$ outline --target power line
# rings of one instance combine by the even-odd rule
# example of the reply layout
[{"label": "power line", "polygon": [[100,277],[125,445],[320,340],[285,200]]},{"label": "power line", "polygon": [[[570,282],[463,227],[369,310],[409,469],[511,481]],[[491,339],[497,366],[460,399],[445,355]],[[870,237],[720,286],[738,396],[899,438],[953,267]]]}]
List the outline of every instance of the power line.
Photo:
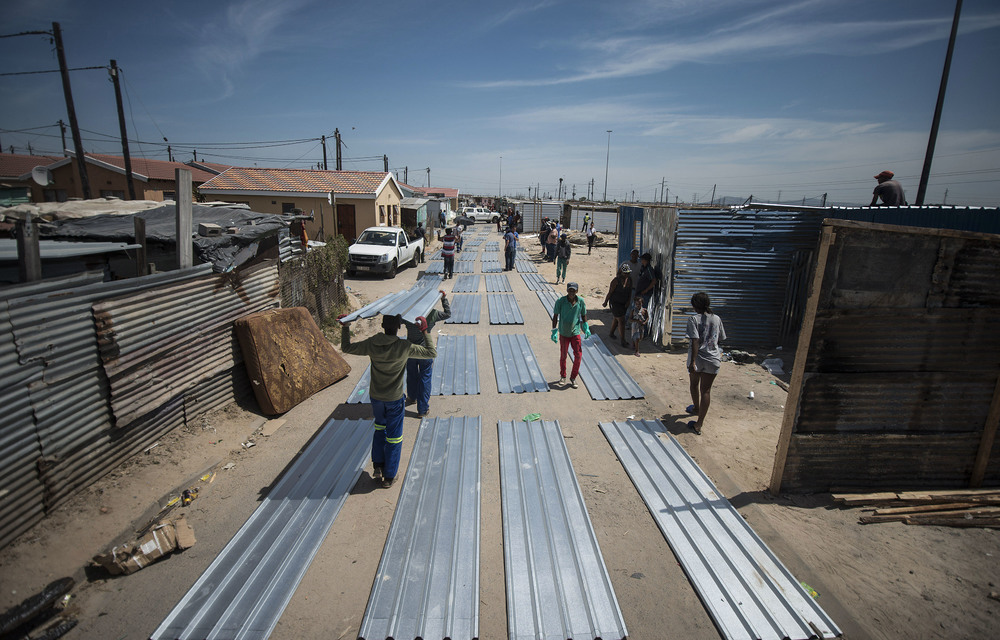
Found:
[{"label": "power line", "polygon": [[[55,70],[42,70],[36,71],[14,72],[10,72],[0,73],[0,77],[31,75],[53,73],[61,73],[61,70],[57,69]],[[106,70],[108,66],[90,66],[86,67],[70,68],[66,71],[72,71],[91,70],[102,69]]]}]

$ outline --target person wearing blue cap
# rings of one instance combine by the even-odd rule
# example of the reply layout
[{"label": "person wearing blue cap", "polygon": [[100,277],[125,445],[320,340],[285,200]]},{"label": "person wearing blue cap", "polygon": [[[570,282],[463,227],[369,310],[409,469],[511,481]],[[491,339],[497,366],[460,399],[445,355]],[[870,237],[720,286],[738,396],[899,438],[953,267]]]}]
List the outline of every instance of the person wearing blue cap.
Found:
[{"label": "person wearing blue cap", "polygon": [[576,282],[568,282],[567,287],[567,295],[561,297],[555,302],[552,318],[552,331],[551,338],[553,342],[558,342],[560,346],[560,376],[559,385],[566,386],[566,361],[569,348],[573,348],[573,365],[568,385],[574,389],[578,386],[576,380],[578,376],[582,360],[582,340],[584,336],[589,338],[591,334],[587,321],[585,303],[577,294],[579,287]]}]

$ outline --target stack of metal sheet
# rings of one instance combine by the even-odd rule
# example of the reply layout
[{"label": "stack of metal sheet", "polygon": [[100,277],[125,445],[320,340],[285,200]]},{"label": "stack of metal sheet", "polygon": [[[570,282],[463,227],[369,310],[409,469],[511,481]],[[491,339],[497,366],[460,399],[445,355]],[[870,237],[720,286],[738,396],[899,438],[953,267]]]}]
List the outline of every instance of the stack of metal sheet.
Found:
[{"label": "stack of metal sheet", "polygon": [[455,295],[450,299],[451,309],[451,317],[445,321],[448,324],[475,324],[479,322],[481,305],[481,296],[478,294],[470,294],[466,295]]},{"label": "stack of metal sheet", "polygon": [[515,267],[518,273],[538,273],[535,263],[530,260],[518,257],[515,261]]},{"label": "stack of metal sheet", "polygon": [[426,273],[417,279],[415,286],[434,287],[436,288],[441,286],[443,282],[442,276],[433,274],[426,274]]},{"label": "stack of metal sheet", "polygon": [[722,635],[734,639],[798,639],[839,637],[841,633],[833,621],[799,583],[659,421],[602,422],[600,426]]},{"label": "stack of metal sheet", "polygon": [[347,399],[347,404],[366,404],[370,402],[369,388],[371,383],[370,379],[371,369],[370,364],[364,372]]},{"label": "stack of metal sheet", "polygon": [[592,334],[591,338],[582,340],[583,358],[580,370],[580,375],[593,399],[598,400],[644,398],[644,391],[610,352],[598,336]]},{"label": "stack of metal sheet", "polygon": [[478,251],[473,250],[469,251],[469,245],[467,244],[465,249],[461,252],[457,254],[456,258],[456,262],[475,261],[478,257]]},{"label": "stack of metal sheet", "polygon": [[625,639],[627,631],[570,459],[558,422],[498,422],[503,532],[509,639]]},{"label": "stack of metal sheet", "polygon": [[504,271],[504,267],[502,263],[498,261],[490,261],[484,260],[481,265],[481,271],[486,274],[493,273],[501,273]]},{"label": "stack of metal sheet", "polygon": [[481,417],[424,419],[419,429],[395,512],[358,637],[362,640],[417,638],[478,639],[479,600],[480,498]]},{"label": "stack of metal sheet", "polygon": [[537,273],[529,273],[520,275],[528,289],[532,291],[547,290],[554,290],[545,277]]},{"label": "stack of metal sheet", "polygon": [[459,336],[439,335],[437,342],[438,354],[433,363],[431,395],[467,395],[478,394],[480,390],[476,344],[475,336],[467,335]]},{"label": "stack of metal sheet", "polygon": [[525,334],[495,334],[490,336],[491,351],[498,390],[501,393],[544,392],[549,391],[549,386],[543,375]]},{"label": "stack of metal sheet", "polygon": [[486,291],[489,293],[510,293],[513,291],[511,287],[510,282],[506,274],[498,274],[496,275],[486,275]]},{"label": "stack of metal sheet", "polygon": [[463,261],[459,260],[454,263],[453,273],[465,273],[467,274],[474,273],[474,262],[470,261]]},{"label": "stack of metal sheet", "polygon": [[554,291],[555,290],[551,289],[541,289],[536,291],[536,294],[549,316],[552,317],[554,312],[554,307],[556,300],[561,296]]},{"label": "stack of metal sheet", "polygon": [[513,294],[495,294],[487,294],[490,320],[490,324],[524,324],[524,320],[515,297]]},{"label": "stack of metal sheet", "polygon": [[414,287],[385,296],[346,316],[343,320],[348,322],[361,318],[369,318],[379,314],[390,315],[399,315],[408,322],[415,322],[417,317],[427,315],[440,297],[439,291],[433,287],[415,285]]},{"label": "stack of metal sheet", "polygon": [[357,481],[370,451],[373,420],[330,420],[289,468],[251,516],[151,636],[151,640],[174,640],[180,638],[268,638],[323,541],[351,489]]},{"label": "stack of metal sheet", "polygon": [[480,275],[463,275],[456,278],[455,282],[452,289],[453,293],[460,293],[464,292],[473,293],[478,292],[480,280]]},{"label": "stack of metal sheet", "polygon": [[484,247],[485,251],[490,252],[500,252],[500,245],[499,241],[487,241]]}]

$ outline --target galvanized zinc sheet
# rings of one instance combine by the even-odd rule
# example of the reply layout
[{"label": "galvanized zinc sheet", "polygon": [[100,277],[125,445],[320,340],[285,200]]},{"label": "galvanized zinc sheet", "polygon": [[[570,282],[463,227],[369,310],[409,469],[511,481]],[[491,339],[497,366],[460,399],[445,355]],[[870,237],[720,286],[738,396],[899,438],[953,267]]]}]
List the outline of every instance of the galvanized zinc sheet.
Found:
[{"label": "galvanized zinc sheet", "polygon": [[492,334],[490,338],[491,352],[499,393],[545,392],[549,391],[549,386],[542,373],[526,335],[522,334]]},{"label": "galvanized zinc sheet", "polygon": [[481,417],[427,418],[421,423],[358,637],[362,640],[418,638],[437,638],[468,639],[478,638],[479,594]]},{"label": "galvanized zinc sheet", "polygon": [[521,274],[521,276],[528,289],[532,291],[547,290],[554,291],[553,287],[548,283],[546,278],[542,275],[537,273]]},{"label": "galvanized zinc sheet", "polygon": [[379,314],[390,315],[399,315],[408,322],[415,322],[417,317],[427,315],[434,306],[440,297],[439,291],[432,287],[418,285],[409,289],[392,293],[377,300],[346,316],[343,321],[348,322],[361,318],[369,318]]},{"label": "galvanized zinc sheet", "polygon": [[503,254],[497,251],[488,249],[482,253],[482,261],[485,262],[489,261],[492,262],[502,262],[504,258]]},{"label": "galvanized zinc sheet", "polygon": [[[582,355],[583,359],[580,370],[580,375],[593,399],[598,400],[644,398],[644,393],[642,389],[607,348],[597,335],[582,339]],[[572,349],[568,355],[573,358]]]},{"label": "galvanized zinc sheet", "polygon": [[[361,377],[351,392],[347,399],[347,404],[363,404],[371,402],[369,392],[371,381],[371,366],[369,365],[365,370]],[[405,371],[404,378],[405,380]]]},{"label": "galvanized zinc sheet", "polygon": [[431,395],[471,395],[480,393],[480,387],[478,371],[478,362],[475,336],[467,335],[459,336],[439,335],[436,344],[438,352],[432,371]]},{"label": "galvanized zinc sheet", "polygon": [[544,307],[550,318],[553,316],[555,303],[559,296],[552,288],[545,290],[537,290],[536,294],[543,307]]},{"label": "galvanized zinc sheet", "polygon": [[487,252],[500,252],[500,245],[499,241],[487,241],[484,246],[484,250]]},{"label": "galvanized zinc sheet", "polygon": [[468,261],[456,261],[454,264],[453,273],[457,274],[462,273],[470,274],[475,272],[475,266],[474,262]]},{"label": "galvanized zinc sheet", "polygon": [[503,533],[507,601],[508,637],[513,640],[561,639],[584,640],[625,639],[627,631],[570,459],[558,421],[498,422]]},{"label": "galvanized zinc sheet", "polygon": [[478,294],[468,294],[466,295],[456,295],[452,297],[450,301],[451,307],[451,316],[444,322],[447,324],[475,324],[479,322],[481,305],[481,296]]},{"label": "galvanized zinc sheet", "polygon": [[151,640],[181,640],[209,638],[268,638],[323,541],[352,488],[359,478],[369,454],[373,420],[337,420],[331,419],[285,473],[246,522],[151,636]]},{"label": "galvanized zinc sheet", "polygon": [[418,278],[415,286],[422,286],[438,288],[443,284],[443,277],[439,275],[425,274]]},{"label": "galvanized zinc sheet", "polygon": [[[478,251],[473,250],[471,251],[467,248],[458,253],[456,257],[456,262],[475,261],[478,257]],[[466,246],[468,247],[468,242]]]},{"label": "galvanized zinc sheet", "polygon": [[487,294],[490,319],[490,324],[524,324],[524,320],[515,297],[513,294]]},{"label": "galvanized zinc sheet", "polygon": [[481,264],[481,270],[484,274],[495,273],[502,273],[504,270],[504,266],[501,262],[497,261],[488,261],[484,260]]},{"label": "galvanized zinc sheet", "polygon": [[497,275],[486,275],[486,291],[494,293],[511,293],[512,289],[508,278],[506,274],[501,274]]},{"label": "galvanized zinc sheet", "polygon": [[478,291],[480,282],[480,275],[462,275],[457,277],[453,286],[452,291],[454,293],[460,293],[465,292],[470,293],[474,293]]},{"label": "galvanized zinc sheet", "polygon": [[427,266],[425,269],[425,274],[442,274],[444,271],[443,260],[435,260],[433,259],[427,262]]},{"label": "galvanized zinc sheet", "polygon": [[602,430],[723,636],[732,639],[791,640],[840,636],[840,630],[799,583],[659,421],[633,420],[599,423]]},{"label": "galvanized zinc sheet", "polygon": [[426,256],[426,260],[442,260],[442,254],[441,249],[438,249]]},{"label": "galvanized zinc sheet", "polygon": [[519,258],[515,260],[515,267],[518,273],[539,273],[536,266],[531,260]]}]

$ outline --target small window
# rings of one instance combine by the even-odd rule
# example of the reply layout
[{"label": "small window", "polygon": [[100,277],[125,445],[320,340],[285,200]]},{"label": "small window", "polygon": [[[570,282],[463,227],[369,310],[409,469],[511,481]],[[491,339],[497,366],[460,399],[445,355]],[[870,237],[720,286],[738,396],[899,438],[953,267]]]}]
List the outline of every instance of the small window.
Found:
[{"label": "small window", "polygon": [[101,189],[100,192],[100,197],[104,198],[111,197],[119,198],[124,200],[125,196],[124,190],[113,190]]},{"label": "small window", "polygon": [[281,210],[282,214],[291,214],[293,209],[295,208],[295,204],[293,202],[291,203],[283,202],[281,205]]},{"label": "small window", "polygon": [[406,245],[406,241],[404,235],[405,234],[399,234],[398,239],[398,246],[403,247],[407,246]]},{"label": "small window", "polygon": [[379,205],[379,222],[383,224],[386,222],[385,205]]},{"label": "small window", "polygon": [[170,200],[176,200],[176,192],[172,191],[164,191],[163,194],[163,198],[165,201]]},{"label": "small window", "polygon": [[393,213],[393,227],[400,223],[399,214],[399,205],[392,205]]},{"label": "small window", "polygon": [[48,189],[43,191],[44,200],[47,202],[66,202],[68,197],[67,191],[62,189]]}]

